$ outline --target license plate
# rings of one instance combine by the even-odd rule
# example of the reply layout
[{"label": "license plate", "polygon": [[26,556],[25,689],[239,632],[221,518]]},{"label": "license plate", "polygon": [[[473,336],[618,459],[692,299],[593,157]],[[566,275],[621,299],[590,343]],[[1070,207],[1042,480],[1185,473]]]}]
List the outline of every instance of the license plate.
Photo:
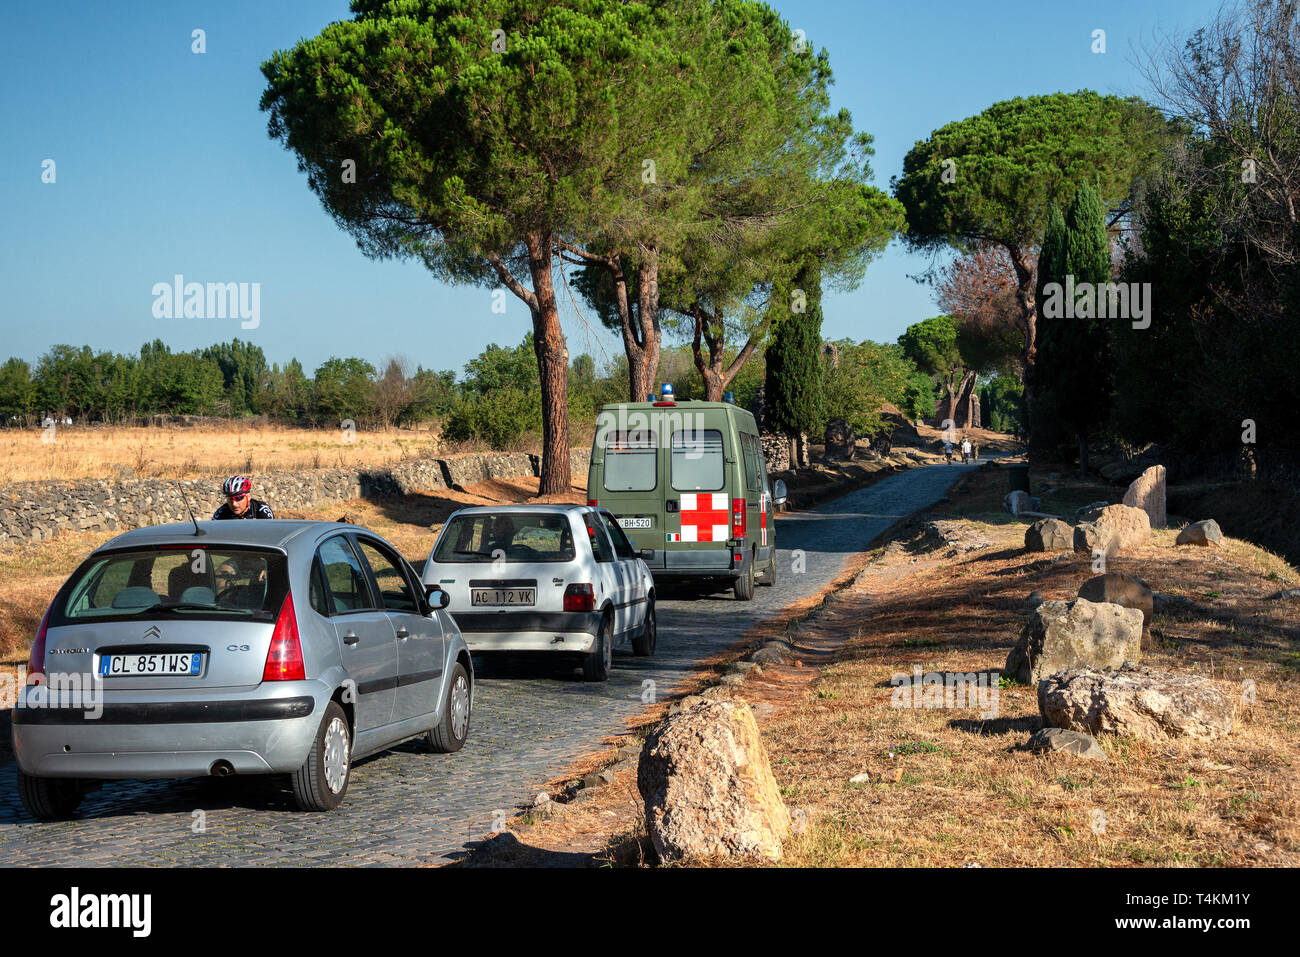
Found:
[{"label": "license plate", "polygon": [[107,655],[100,658],[100,676],[196,676],[201,673],[203,656],[199,651],[187,653],[160,653]]},{"label": "license plate", "polygon": [[473,588],[471,592],[471,606],[530,606],[535,604],[535,588],[500,589],[484,588]]},{"label": "license plate", "polygon": [[643,529],[647,529],[652,527],[652,519],[648,517],[618,517],[618,523],[622,528]]}]

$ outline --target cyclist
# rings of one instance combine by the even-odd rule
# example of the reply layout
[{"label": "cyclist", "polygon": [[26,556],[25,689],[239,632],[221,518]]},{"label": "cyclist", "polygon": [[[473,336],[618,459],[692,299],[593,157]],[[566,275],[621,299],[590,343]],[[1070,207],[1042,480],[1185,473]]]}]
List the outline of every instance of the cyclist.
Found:
[{"label": "cyclist", "polygon": [[251,498],[251,480],[245,475],[235,475],[225,480],[222,491],[228,501],[214,512],[212,520],[245,519],[273,519],[274,515],[270,507],[262,501]]}]

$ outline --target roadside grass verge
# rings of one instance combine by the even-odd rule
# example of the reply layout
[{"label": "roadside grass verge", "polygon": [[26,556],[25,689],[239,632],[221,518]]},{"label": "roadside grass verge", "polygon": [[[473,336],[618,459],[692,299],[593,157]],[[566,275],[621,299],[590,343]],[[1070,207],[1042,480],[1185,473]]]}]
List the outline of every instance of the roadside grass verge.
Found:
[{"label": "roadside grass verge", "polygon": [[[1231,539],[1222,549],[1172,548],[1173,532],[1157,532],[1153,544],[1110,562],[1110,568],[1145,578],[1157,592],[1188,594],[1215,614],[1155,617],[1156,647],[1143,655],[1143,663],[1162,669],[1199,672],[1215,679],[1238,701],[1238,722],[1230,737],[1211,742],[1174,739],[1152,744],[1101,734],[1107,763],[1022,750],[1030,733],[1041,725],[1034,689],[1015,685],[999,688],[997,717],[982,721],[978,709],[891,707],[890,676],[913,671],[1000,671],[1025,618],[1024,597],[1036,589],[1048,599],[1069,599],[1093,572],[1090,560],[1067,553],[1060,557],[1020,552],[1025,521],[987,523],[995,547],[923,570],[869,607],[860,632],[796,707],[775,717],[762,731],[774,772],[792,811],[801,810],[809,826],[786,844],[789,866],[1243,866],[1300,864],[1300,796],[1294,744],[1300,734],[1300,661],[1294,604],[1262,600],[1297,572],[1260,548]],[[958,518],[968,506],[981,519],[1006,490],[999,469],[971,474],[935,514]],[[1092,494],[1085,488],[1066,492],[1071,500]],[[849,783],[865,771],[867,784]]]}]

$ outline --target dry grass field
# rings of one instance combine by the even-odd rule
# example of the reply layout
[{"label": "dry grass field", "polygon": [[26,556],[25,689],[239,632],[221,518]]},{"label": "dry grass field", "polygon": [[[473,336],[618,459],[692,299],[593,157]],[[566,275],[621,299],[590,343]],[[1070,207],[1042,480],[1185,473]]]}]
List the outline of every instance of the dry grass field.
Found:
[{"label": "dry grass field", "polygon": [[469,446],[452,448],[443,443],[436,431],[391,430],[387,432],[358,431],[348,436],[341,430],[307,429],[233,421],[227,425],[143,427],[56,427],[52,441],[38,428],[0,430],[0,462],[6,482],[135,477],[198,478],[281,469],[380,466],[404,460],[478,449]]},{"label": "dry grass field", "polygon": [[[967,707],[894,707],[892,677],[898,673],[1000,671],[1026,617],[1025,597],[1035,589],[1048,599],[1069,599],[1092,573],[1090,559],[1065,553],[1059,557],[1023,551],[1024,522],[1000,511],[1007,477],[995,468],[964,478],[934,517],[965,518],[992,546],[958,557],[894,548],[878,551],[863,577],[788,632],[801,659],[790,666],[766,666],[736,692],[754,707],[775,778],[791,815],[803,825],[786,843],[783,866],[1196,866],[1296,866],[1300,861],[1300,636],[1294,601],[1269,600],[1264,596],[1300,583],[1296,569],[1256,546],[1230,538],[1218,549],[1174,548],[1175,530],[1157,530],[1150,544],[1109,562],[1110,569],[1143,577],[1157,592],[1188,597],[1198,608],[1176,614],[1157,614],[1144,665],[1210,676],[1239,703],[1233,733],[1215,742],[1173,738],[1152,744],[1104,733],[1098,737],[1107,762],[1029,751],[1023,745],[1041,722],[1033,687],[999,684],[996,716],[981,718],[982,703]],[[633,769],[566,814],[522,818],[477,862],[637,866],[653,861]],[[606,765],[615,746],[637,740],[662,715],[663,705],[632,724],[632,736],[574,766],[572,778]],[[1066,502],[1097,499],[1099,488],[1066,484],[1044,497],[1044,507],[1063,514]],[[715,662],[698,675],[705,684],[723,670]]]}]

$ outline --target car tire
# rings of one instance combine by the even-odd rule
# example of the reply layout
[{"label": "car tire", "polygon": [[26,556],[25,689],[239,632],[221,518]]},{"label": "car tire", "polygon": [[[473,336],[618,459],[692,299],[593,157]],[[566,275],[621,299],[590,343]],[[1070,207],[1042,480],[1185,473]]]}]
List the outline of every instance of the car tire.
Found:
[{"label": "car tire", "polygon": [[777,558],[775,546],[771,547],[771,555],[768,567],[761,583],[766,586],[775,586],[777,578]]},{"label": "car tire", "polygon": [[606,614],[601,619],[597,634],[595,647],[584,657],[582,666],[584,679],[588,681],[604,681],[609,679],[612,668],[612,645],[609,634],[609,618]]},{"label": "car tire", "polygon": [[34,817],[41,820],[60,820],[72,817],[81,803],[84,793],[77,779],[37,777],[18,770],[18,780],[20,799],[25,809]]},{"label": "car tire", "polygon": [[290,776],[296,806],[302,811],[324,811],[336,809],[342,802],[350,781],[352,737],[346,714],[337,701],[329,701],[311,749],[302,766]]},{"label": "car tire", "polygon": [[460,750],[467,740],[472,708],[472,692],[469,675],[462,663],[456,662],[453,667],[447,685],[447,694],[442,711],[442,719],[426,733],[425,744],[433,753],[453,753]]},{"label": "car tire", "polygon": [[752,559],[743,563],[739,576],[735,579],[733,588],[735,599],[742,601],[751,601],[754,594],[754,576]]},{"label": "car tire", "polygon": [[657,623],[654,598],[648,598],[647,603],[646,615],[642,634],[632,640],[632,648],[635,655],[644,657],[653,655],[657,640]]}]

